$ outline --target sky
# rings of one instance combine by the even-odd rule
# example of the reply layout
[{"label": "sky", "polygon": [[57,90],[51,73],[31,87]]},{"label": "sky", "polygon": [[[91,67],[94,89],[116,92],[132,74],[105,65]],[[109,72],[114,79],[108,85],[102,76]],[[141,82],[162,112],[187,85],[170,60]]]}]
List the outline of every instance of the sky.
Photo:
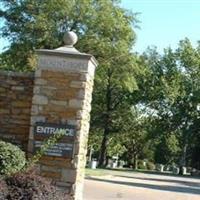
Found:
[{"label": "sky", "polygon": [[[169,47],[176,48],[179,41],[187,37],[191,40],[191,41],[194,46],[199,39],[200,41],[200,0],[122,0],[121,6],[125,8],[130,10],[134,13],[139,13],[138,17],[140,29],[135,29],[137,36],[136,44],[133,48],[134,51],[141,53],[146,50],[147,46],[157,46],[158,51],[162,52],[164,48]],[[8,42],[4,39],[0,38],[0,53],[4,47],[8,45]],[[0,22],[0,26],[3,24]]]},{"label": "sky", "polygon": [[158,51],[162,52],[164,48],[169,47],[169,46],[174,49],[177,47],[178,42],[188,36],[194,46],[196,45],[198,40],[200,40],[200,0],[122,0],[122,6],[130,10],[135,13],[140,13],[138,16],[140,29],[136,29],[137,38],[135,47],[133,49],[138,52],[142,53],[149,46],[157,46]]},{"label": "sky", "polygon": [[[4,48],[4,47],[8,46],[8,40],[7,42],[4,38],[0,38],[0,52],[2,52]],[[0,27],[2,27],[3,23],[3,22],[0,18]]]}]

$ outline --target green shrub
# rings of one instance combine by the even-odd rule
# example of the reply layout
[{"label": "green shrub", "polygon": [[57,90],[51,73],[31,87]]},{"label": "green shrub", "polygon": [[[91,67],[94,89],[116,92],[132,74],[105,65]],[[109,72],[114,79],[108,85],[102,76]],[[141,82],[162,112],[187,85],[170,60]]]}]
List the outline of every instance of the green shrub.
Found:
[{"label": "green shrub", "polygon": [[21,170],[24,166],[26,162],[25,154],[21,149],[16,146],[6,142],[0,141],[0,175],[9,175],[17,172]]},{"label": "green shrub", "polygon": [[143,161],[141,160],[139,160],[137,164],[138,169],[145,170],[148,168],[145,166]]},{"label": "green shrub", "polygon": [[155,170],[155,168],[156,168],[154,163],[150,162],[147,162],[146,165],[147,169],[150,170]]}]

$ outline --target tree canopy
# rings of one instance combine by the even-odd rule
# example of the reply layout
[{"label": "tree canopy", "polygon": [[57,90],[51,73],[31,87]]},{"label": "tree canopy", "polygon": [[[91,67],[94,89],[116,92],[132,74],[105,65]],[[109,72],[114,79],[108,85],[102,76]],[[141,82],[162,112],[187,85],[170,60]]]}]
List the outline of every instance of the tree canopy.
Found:
[{"label": "tree canopy", "polygon": [[128,48],[130,51],[135,39],[135,34],[132,28],[136,21],[134,15],[130,12],[121,8],[116,0],[46,0],[42,1],[38,0],[21,0],[17,1],[1,0],[2,5],[0,12],[0,17],[5,20],[5,24],[1,29],[1,36],[7,38],[10,42],[9,49],[0,56],[3,64],[1,67],[16,70],[30,70],[34,68],[33,58],[35,49],[44,48],[50,49],[58,47],[62,45],[62,37],[65,32],[71,30],[75,31],[79,37],[79,41],[76,47],[81,51],[93,54],[98,59],[100,63],[110,60],[110,58],[119,58],[122,54],[126,54]]}]

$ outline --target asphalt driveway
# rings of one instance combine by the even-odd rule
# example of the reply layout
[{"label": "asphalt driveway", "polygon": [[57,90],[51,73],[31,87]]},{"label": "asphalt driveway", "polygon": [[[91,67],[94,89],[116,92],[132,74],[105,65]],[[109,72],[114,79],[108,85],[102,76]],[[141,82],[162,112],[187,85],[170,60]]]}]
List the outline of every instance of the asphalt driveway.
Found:
[{"label": "asphalt driveway", "polygon": [[193,178],[187,177],[178,177],[163,175],[159,175],[139,173],[122,173],[114,175],[93,177],[88,177],[85,179],[84,192],[84,200],[145,200],[200,200],[200,179]]}]

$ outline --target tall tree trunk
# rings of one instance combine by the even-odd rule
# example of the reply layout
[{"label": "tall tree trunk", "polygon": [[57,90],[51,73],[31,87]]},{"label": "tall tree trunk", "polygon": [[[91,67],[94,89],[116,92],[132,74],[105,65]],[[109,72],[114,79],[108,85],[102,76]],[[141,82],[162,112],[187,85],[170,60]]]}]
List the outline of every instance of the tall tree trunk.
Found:
[{"label": "tall tree trunk", "polygon": [[187,166],[186,165],[186,161],[187,151],[187,144],[185,144],[183,148],[183,149],[181,157],[180,165],[179,170],[179,174],[182,175],[183,175],[183,167]]},{"label": "tall tree trunk", "polygon": [[138,167],[137,162],[137,154],[134,154],[133,159],[133,169],[137,170]]},{"label": "tall tree trunk", "polygon": [[111,76],[112,74],[109,69],[107,73],[108,77],[108,82],[106,90],[106,112],[105,119],[104,130],[103,139],[101,145],[99,161],[99,167],[105,167],[106,165],[107,148],[108,142],[108,136],[110,132],[110,129],[109,129],[111,121],[110,121],[111,107]]},{"label": "tall tree trunk", "polygon": [[93,147],[92,145],[89,150],[89,155],[88,162],[90,163],[92,161]]},{"label": "tall tree trunk", "polygon": [[104,132],[103,138],[100,151],[99,162],[98,166],[101,167],[105,167],[106,165],[107,148],[108,142],[108,133],[109,135],[108,129],[105,129]]}]

